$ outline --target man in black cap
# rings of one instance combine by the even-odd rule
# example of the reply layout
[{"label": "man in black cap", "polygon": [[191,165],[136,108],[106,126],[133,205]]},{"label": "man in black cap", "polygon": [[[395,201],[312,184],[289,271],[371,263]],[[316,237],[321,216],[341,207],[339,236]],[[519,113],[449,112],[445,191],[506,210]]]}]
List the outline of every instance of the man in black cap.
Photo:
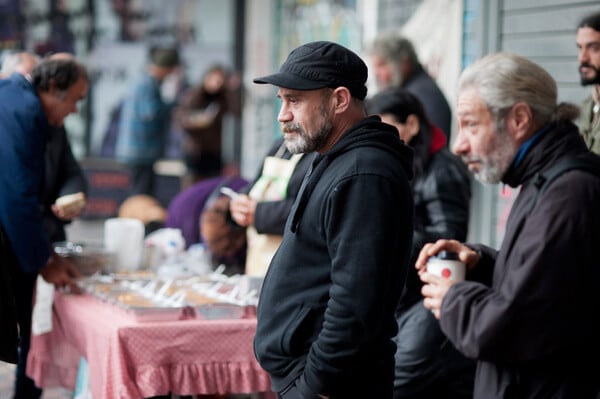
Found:
[{"label": "man in black cap", "polygon": [[392,339],[397,329],[394,313],[404,282],[412,240],[413,206],[409,180],[412,176],[412,151],[400,141],[396,129],[380,121],[379,116],[366,117],[363,101],[366,95],[367,66],[355,53],[333,42],[313,42],[301,46],[292,51],[277,73],[256,79],[254,83],[267,83],[277,86],[281,107],[278,117],[288,149],[294,153],[318,152],[288,218],[282,242],[271,263],[262,288],[258,309],[258,322],[254,345],[257,359],[271,377],[273,390],[282,398],[392,398],[395,346]]}]

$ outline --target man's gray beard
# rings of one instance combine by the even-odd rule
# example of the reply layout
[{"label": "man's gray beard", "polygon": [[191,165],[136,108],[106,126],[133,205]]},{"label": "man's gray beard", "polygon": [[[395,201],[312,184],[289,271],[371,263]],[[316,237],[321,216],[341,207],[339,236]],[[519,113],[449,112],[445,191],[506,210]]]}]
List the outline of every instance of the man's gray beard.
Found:
[{"label": "man's gray beard", "polygon": [[330,121],[326,120],[317,132],[313,135],[309,137],[303,129],[301,134],[297,130],[295,133],[294,139],[291,140],[285,139],[285,143],[288,150],[289,151],[294,154],[304,153],[308,153],[316,151],[323,147],[332,130],[332,126]]},{"label": "man's gray beard", "polygon": [[332,130],[332,123],[325,107],[324,101],[320,106],[319,111],[324,121],[318,130],[314,134],[310,135],[299,125],[292,124],[291,126],[295,132],[294,139],[292,140],[284,139],[287,149],[294,154],[316,152],[324,146]]},{"label": "man's gray beard", "polygon": [[392,76],[393,83],[392,86],[395,87],[401,87],[404,82],[404,79],[402,75],[399,70],[399,67],[396,67]]},{"label": "man's gray beard", "polygon": [[518,149],[510,141],[508,137],[506,137],[507,133],[505,132],[498,133],[496,129],[496,141],[495,146],[496,150],[492,153],[484,164],[482,163],[480,171],[474,174],[476,179],[481,182],[487,184],[496,184],[500,182],[506,173],[516,155]]}]

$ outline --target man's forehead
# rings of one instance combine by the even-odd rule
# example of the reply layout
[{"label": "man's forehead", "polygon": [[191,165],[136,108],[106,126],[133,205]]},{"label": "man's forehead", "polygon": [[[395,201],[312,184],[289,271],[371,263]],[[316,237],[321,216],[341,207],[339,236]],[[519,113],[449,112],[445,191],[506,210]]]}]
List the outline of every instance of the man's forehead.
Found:
[{"label": "man's forehead", "polygon": [[286,88],[282,87],[278,87],[278,89],[277,93],[279,97],[291,97],[289,96],[298,97],[309,97],[313,95],[318,94],[323,89],[307,90],[299,90]]},{"label": "man's forehead", "polygon": [[468,118],[476,118],[480,120],[491,118],[491,113],[487,106],[478,98],[473,100],[457,101],[456,109],[455,113],[459,119]]},{"label": "man's forehead", "polygon": [[596,31],[596,30],[590,27],[583,27],[578,29],[577,33],[576,38],[577,43],[582,44],[587,44],[593,42],[600,42],[600,31]]}]

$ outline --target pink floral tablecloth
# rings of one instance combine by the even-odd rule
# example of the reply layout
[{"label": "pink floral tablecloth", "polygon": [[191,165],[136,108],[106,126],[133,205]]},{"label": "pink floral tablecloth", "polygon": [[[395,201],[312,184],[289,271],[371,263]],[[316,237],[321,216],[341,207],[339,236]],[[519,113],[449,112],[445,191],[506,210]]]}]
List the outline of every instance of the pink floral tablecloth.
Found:
[{"label": "pink floral tablecloth", "polygon": [[163,395],[172,392],[180,395],[264,392],[271,391],[269,377],[260,367],[253,354],[252,343],[256,325],[256,318],[233,320],[186,320],[155,322],[140,322],[131,313],[87,295],[71,295],[55,293],[52,332],[32,337],[31,347],[28,359],[27,374],[41,387],[62,386],[74,390],[80,356],[85,357],[88,363],[91,391],[94,399],[132,399]]}]

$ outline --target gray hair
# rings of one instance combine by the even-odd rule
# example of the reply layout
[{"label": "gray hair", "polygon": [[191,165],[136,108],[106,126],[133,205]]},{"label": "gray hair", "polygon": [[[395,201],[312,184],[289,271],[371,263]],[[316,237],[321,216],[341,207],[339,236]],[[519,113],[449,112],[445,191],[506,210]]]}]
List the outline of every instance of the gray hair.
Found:
[{"label": "gray hair", "polygon": [[579,109],[576,105],[568,103],[557,104],[557,86],[555,81],[547,71],[537,64],[521,56],[505,52],[501,52],[485,56],[469,66],[464,70],[459,80],[459,93],[470,88],[476,89],[481,99],[496,120],[497,126],[503,126],[505,117],[516,103],[523,102],[531,108],[535,124],[539,126],[558,120],[574,120],[579,115]]},{"label": "gray hair", "polygon": [[0,70],[0,76],[10,76],[14,72],[18,71],[19,67],[25,62],[25,57],[31,57],[37,62],[39,63],[40,57],[32,53],[24,52],[14,52],[4,56],[2,60],[2,66]]},{"label": "gray hair", "polygon": [[52,57],[41,60],[33,70],[31,74],[33,87],[43,92],[48,92],[53,87],[59,91],[65,91],[74,86],[81,77],[88,82],[89,80],[85,67],[73,58],[63,57]]},{"label": "gray hair", "polygon": [[414,47],[411,41],[394,32],[389,32],[378,35],[372,43],[369,50],[370,54],[376,55],[389,62],[396,63],[407,61],[414,67],[418,66],[420,63]]}]

